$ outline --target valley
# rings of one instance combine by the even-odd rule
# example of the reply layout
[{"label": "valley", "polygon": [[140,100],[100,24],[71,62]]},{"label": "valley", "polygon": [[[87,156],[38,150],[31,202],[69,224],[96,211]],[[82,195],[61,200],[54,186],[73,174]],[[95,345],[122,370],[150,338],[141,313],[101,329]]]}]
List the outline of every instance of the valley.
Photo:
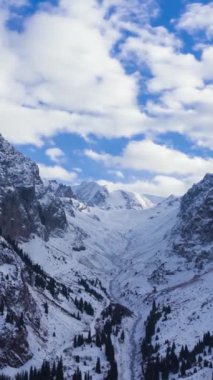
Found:
[{"label": "valley", "polygon": [[44,359],[52,366],[57,365],[63,360],[64,379],[71,380],[82,379],[103,380],[159,380],[169,379],[212,380],[212,339],[213,293],[212,289],[213,251],[213,174],[207,174],[201,182],[195,185],[181,199],[171,196],[155,204],[149,198],[121,191],[110,192],[96,183],[84,183],[75,188],[52,181],[46,182],[41,179],[36,165],[17,151],[1,137],[0,142],[0,225],[1,229],[0,246],[0,307],[0,375],[7,377],[0,380],[14,379],[18,373],[42,367]]}]

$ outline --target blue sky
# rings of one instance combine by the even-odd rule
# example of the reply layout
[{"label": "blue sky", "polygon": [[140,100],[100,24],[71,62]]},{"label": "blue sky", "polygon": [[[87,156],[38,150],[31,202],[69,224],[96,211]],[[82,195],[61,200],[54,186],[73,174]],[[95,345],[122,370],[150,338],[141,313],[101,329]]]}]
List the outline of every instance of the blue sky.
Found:
[{"label": "blue sky", "polygon": [[2,0],[0,7],[0,51],[1,57],[0,80],[0,132],[23,152],[37,162],[42,176],[73,184],[85,180],[95,180],[112,188],[122,188],[127,190],[166,196],[172,194],[181,195],[195,182],[213,169],[213,83],[213,45],[213,1],[161,0],[80,0],[76,1],[64,0],[39,1],[33,0]]}]

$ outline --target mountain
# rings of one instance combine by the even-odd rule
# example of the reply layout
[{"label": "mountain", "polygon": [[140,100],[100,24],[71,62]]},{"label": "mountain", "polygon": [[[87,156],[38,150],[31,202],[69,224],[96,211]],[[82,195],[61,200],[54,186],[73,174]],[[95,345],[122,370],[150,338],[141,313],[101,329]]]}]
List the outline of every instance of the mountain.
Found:
[{"label": "mountain", "polygon": [[187,257],[189,261],[193,261],[197,265],[203,265],[205,261],[213,261],[212,246],[213,222],[213,174],[207,174],[202,181],[192,187],[183,197],[181,201],[177,225],[174,231],[176,237],[174,240],[174,248],[179,254]]},{"label": "mountain", "polygon": [[0,225],[5,236],[10,236],[13,238],[18,238],[29,239],[31,234],[35,233],[47,240],[49,235],[57,231],[64,231],[68,225],[62,203],[57,192],[55,194],[45,187],[39,175],[39,171],[38,166],[19,152],[12,146],[0,135]]},{"label": "mountain", "polygon": [[[0,288],[1,294],[1,311],[0,315],[1,327],[0,340],[1,344],[0,357],[0,368],[3,368],[8,365],[12,367],[20,367],[22,363],[32,358],[32,353],[29,346],[27,336],[27,330],[25,325],[23,325],[23,315],[24,313],[30,324],[34,329],[38,329],[39,317],[36,303],[31,295],[27,286],[26,285],[26,279],[29,274],[25,271],[21,261],[7,241],[0,236],[0,250],[1,254],[0,258],[1,278]],[[14,283],[15,285],[15,292],[14,289]]]},{"label": "mountain", "polygon": [[23,187],[24,183],[25,188],[32,187],[36,185],[40,185],[42,181],[41,181],[38,168],[36,164],[19,152],[10,144],[5,140],[0,133],[0,183],[1,187],[6,186],[12,186],[16,188]]},{"label": "mountain", "polygon": [[[27,380],[43,378],[57,367],[57,380],[62,380],[62,367],[59,357],[63,358],[64,378],[74,380],[81,377],[96,380],[127,380],[140,378],[149,379],[161,378],[198,380],[212,378],[212,360],[213,338],[212,334],[213,292],[212,274],[213,244],[212,228],[213,218],[213,174],[207,174],[202,181],[192,187],[182,198],[170,197],[162,200],[156,205],[144,202],[134,194],[121,191],[110,191],[95,183],[84,183],[75,188],[52,181],[44,182],[40,177],[37,165],[17,151],[1,135],[0,140],[0,361],[0,375],[10,376],[5,380],[23,379],[22,371],[31,372],[31,377],[23,376]],[[31,367],[41,371],[40,378]]]},{"label": "mountain", "polygon": [[93,207],[97,206],[103,209],[124,209],[128,210],[131,209],[140,210],[155,206],[154,203],[146,197],[135,193],[119,190],[110,191],[104,186],[102,186],[94,182],[82,182],[81,184],[73,187],[73,191],[80,200],[88,205]]}]

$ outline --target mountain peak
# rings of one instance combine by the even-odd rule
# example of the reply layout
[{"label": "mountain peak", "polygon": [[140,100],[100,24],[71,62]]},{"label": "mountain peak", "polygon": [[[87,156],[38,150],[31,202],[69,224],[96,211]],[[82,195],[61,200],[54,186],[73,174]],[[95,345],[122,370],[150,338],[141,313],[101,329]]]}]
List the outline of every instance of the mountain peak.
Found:
[{"label": "mountain peak", "polygon": [[0,135],[0,184],[6,186],[22,187],[24,183],[24,187],[31,187],[38,184],[41,184],[41,179],[39,175],[39,170],[37,165],[28,158],[27,158],[21,153],[14,148],[8,141],[4,139],[2,135]]},{"label": "mountain peak", "polygon": [[95,182],[88,182],[84,181],[79,185],[73,187],[73,191],[79,199],[85,203],[90,206],[97,206],[104,209],[132,209],[139,210],[149,208],[155,205],[147,197],[139,195],[139,194],[126,191],[120,189],[109,191],[106,186],[102,186]]},{"label": "mountain peak", "polygon": [[213,173],[207,173],[204,177],[202,181],[200,182],[206,182],[204,183],[212,184],[213,186]]},{"label": "mountain peak", "polygon": [[43,238],[48,239],[49,235],[57,230],[65,231],[67,223],[65,212],[60,198],[60,194],[71,193],[69,189],[60,188],[59,194],[50,193],[41,180],[38,167],[35,163],[18,151],[1,135],[0,138],[0,226],[5,236],[9,236],[16,239],[28,239],[32,233],[37,234]]},{"label": "mountain peak", "polygon": [[73,190],[77,197],[83,202],[90,206],[100,206],[102,205],[109,194],[108,190],[104,187],[93,181],[87,182],[88,181],[84,181],[79,185],[73,186]]}]

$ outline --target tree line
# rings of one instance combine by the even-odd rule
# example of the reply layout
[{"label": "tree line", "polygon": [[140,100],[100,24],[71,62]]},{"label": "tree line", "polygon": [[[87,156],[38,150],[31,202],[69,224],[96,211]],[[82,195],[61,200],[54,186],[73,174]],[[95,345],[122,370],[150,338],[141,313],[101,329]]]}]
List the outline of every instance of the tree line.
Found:
[{"label": "tree line", "polygon": [[36,367],[31,367],[29,372],[25,371],[17,374],[13,377],[6,376],[2,374],[1,376],[0,374],[0,380],[64,380],[64,375],[63,362],[61,357],[58,362],[54,361],[52,365],[50,365],[49,361],[44,361],[40,369],[34,368]]},{"label": "tree line", "polygon": [[[167,315],[171,312],[170,306],[165,306],[161,309],[157,307],[155,301],[154,301],[150,312],[145,323],[145,336],[141,344],[142,362],[142,368],[145,380],[168,380],[170,374],[177,374],[183,378],[189,371],[197,372],[197,368],[208,367],[212,368],[212,361],[205,359],[206,354],[211,354],[213,345],[213,336],[208,332],[204,334],[202,339],[196,344],[192,350],[189,350],[187,345],[183,345],[179,353],[176,353],[176,346],[174,342],[171,344],[167,339],[164,344],[167,344],[166,354],[164,357],[160,355],[159,350],[160,350],[160,346],[158,342],[159,339],[157,333],[160,332],[160,328],[156,329],[156,324],[162,316],[164,321],[167,319]],[[152,339],[155,334],[155,344],[152,344]]]}]

